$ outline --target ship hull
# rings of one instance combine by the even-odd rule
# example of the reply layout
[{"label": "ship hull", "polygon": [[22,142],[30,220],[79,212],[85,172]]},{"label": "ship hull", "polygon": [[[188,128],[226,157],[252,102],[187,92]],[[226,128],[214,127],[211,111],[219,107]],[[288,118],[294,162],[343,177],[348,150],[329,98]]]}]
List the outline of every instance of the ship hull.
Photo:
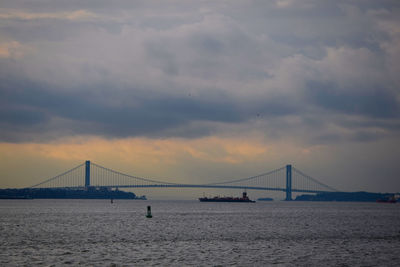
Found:
[{"label": "ship hull", "polygon": [[199,201],[202,202],[230,202],[247,203],[255,203],[255,201],[247,199],[232,199],[214,198],[199,198]]}]

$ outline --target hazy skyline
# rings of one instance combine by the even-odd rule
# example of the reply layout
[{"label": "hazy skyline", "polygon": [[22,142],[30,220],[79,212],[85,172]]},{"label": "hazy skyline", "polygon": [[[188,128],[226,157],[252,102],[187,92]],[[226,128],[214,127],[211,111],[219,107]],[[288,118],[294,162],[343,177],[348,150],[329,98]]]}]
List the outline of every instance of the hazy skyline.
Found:
[{"label": "hazy skyline", "polygon": [[6,1],[0,6],[0,187],[22,187],[34,184],[87,160],[130,174],[159,179],[166,177],[182,182],[201,183],[214,180],[247,177],[290,164],[334,187],[348,191],[362,190],[387,192],[400,191],[400,75],[400,2],[396,1],[194,1]]}]

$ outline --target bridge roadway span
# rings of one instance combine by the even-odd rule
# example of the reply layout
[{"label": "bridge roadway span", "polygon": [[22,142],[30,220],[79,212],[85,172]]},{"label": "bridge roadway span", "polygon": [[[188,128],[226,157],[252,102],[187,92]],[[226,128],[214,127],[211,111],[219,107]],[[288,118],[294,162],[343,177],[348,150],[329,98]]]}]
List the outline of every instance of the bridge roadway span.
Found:
[{"label": "bridge roadway span", "polygon": [[[216,188],[231,189],[254,190],[259,190],[276,191],[280,191],[285,192],[288,190],[285,188],[265,187],[243,186],[216,185],[205,184],[201,185],[193,184],[154,184],[152,185],[130,185],[98,186],[94,185],[91,187],[100,188]],[[316,190],[300,189],[296,189],[292,188],[291,192],[310,193],[321,193],[332,192],[330,191]],[[62,187],[68,189],[84,189],[87,187],[78,186],[80,187]]]}]

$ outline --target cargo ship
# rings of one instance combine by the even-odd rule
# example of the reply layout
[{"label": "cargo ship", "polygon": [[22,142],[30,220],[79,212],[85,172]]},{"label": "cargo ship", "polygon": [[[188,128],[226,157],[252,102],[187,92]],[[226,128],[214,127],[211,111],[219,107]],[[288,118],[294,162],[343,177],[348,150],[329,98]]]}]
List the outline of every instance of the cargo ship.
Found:
[{"label": "cargo ship", "polygon": [[254,203],[255,201],[249,199],[246,192],[243,192],[243,194],[241,198],[237,197],[216,197],[218,196],[211,198],[205,197],[199,198],[199,201],[202,202],[243,202]]}]

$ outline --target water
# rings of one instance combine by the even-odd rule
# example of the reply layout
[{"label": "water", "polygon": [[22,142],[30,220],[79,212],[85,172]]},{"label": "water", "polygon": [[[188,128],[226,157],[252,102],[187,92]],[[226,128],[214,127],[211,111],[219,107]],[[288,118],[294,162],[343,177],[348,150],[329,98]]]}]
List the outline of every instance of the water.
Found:
[{"label": "water", "polygon": [[[115,200],[112,205],[109,200],[0,200],[0,266],[30,266],[34,265],[49,266],[71,265],[110,266],[147,266],[151,265],[172,266],[225,266],[229,265],[256,266],[274,265],[286,266],[389,266],[400,263],[400,204],[360,203],[276,202],[238,203],[202,203],[194,201],[151,201]],[[147,204],[152,206],[153,219],[149,219],[145,217]]]}]

